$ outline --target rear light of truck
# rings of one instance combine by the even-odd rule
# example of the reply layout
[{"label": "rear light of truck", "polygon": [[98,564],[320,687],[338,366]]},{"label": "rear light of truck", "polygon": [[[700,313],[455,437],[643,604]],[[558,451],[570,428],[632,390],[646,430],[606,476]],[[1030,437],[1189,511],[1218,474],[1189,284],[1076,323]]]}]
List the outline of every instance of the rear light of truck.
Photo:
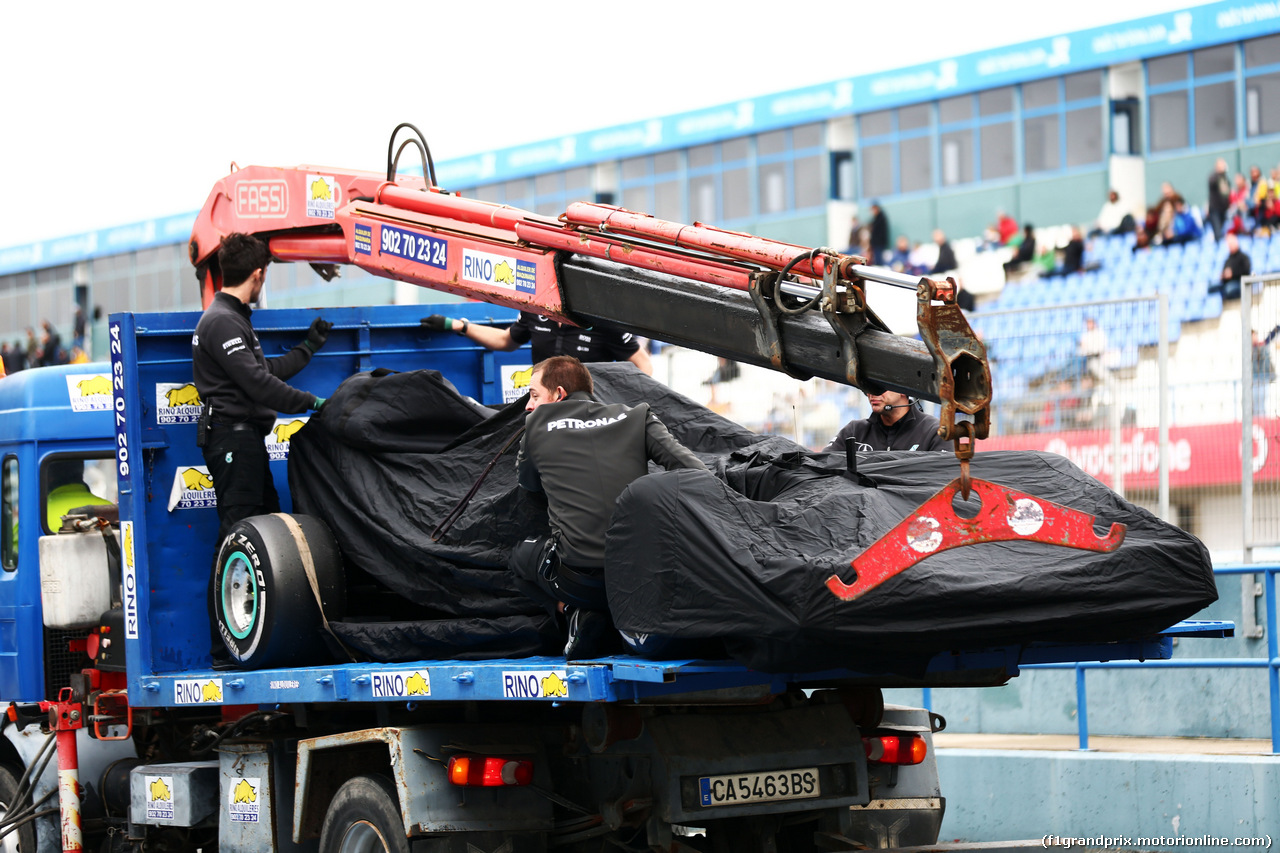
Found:
[{"label": "rear light of truck", "polygon": [[885,764],[904,765],[918,765],[925,759],[927,752],[927,745],[924,739],[915,735],[883,735],[885,736],[862,737],[865,753],[869,761]]},{"label": "rear light of truck", "polygon": [[476,787],[492,787],[521,786],[531,784],[533,773],[533,762],[526,760],[519,760],[488,756],[461,755],[450,758],[448,766],[449,781],[455,786]]}]

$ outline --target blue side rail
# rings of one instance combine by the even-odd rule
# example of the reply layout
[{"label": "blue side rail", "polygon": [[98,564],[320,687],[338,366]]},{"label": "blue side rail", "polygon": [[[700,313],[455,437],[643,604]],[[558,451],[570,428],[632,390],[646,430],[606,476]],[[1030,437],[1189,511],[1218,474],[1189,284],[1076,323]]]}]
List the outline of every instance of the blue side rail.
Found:
[{"label": "blue side rail", "polygon": [[[1264,573],[1264,600],[1266,604],[1265,632],[1267,641],[1267,654],[1266,658],[1252,657],[1228,658],[1188,658],[1178,659],[1090,661],[1043,663],[1031,668],[1062,669],[1074,669],[1076,674],[1079,749],[1088,750],[1089,738],[1085,671],[1092,669],[1124,669],[1139,668],[1162,669],[1215,669],[1219,668],[1266,669],[1268,677],[1272,754],[1280,754],[1280,643],[1277,636],[1277,615],[1276,576],[1280,571],[1280,565],[1254,564],[1214,568],[1214,573],[1224,575]],[[1169,636],[1207,636],[1202,633],[1189,634],[1169,634]]]},{"label": "blue side rail", "polygon": [[[656,661],[626,656],[568,662],[562,658],[548,657],[481,661],[437,661],[404,664],[352,663],[318,667],[237,672],[219,671],[168,673],[141,677],[141,694],[130,698],[138,706],[181,706],[205,704],[267,704],[309,702],[384,702],[493,701],[614,702],[641,701],[683,694],[728,691],[736,701],[780,693],[792,686],[819,686],[836,682],[876,683],[884,677],[846,669],[804,673],[761,673],[732,662],[685,660]],[[999,673],[1002,678],[1014,677],[1031,660],[1038,664],[1079,661],[1166,660],[1171,657],[1173,636],[1230,636],[1234,626],[1228,622],[1183,622],[1157,637],[1125,643],[1033,644],[958,653],[947,652],[934,657],[921,680],[956,672]]]}]

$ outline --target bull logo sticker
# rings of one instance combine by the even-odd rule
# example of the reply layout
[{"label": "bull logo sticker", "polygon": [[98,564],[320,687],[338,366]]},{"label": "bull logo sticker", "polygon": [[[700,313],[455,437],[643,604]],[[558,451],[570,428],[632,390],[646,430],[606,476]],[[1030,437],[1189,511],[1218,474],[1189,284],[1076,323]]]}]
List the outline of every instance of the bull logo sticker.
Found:
[{"label": "bull logo sticker", "polygon": [[174,681],[174,704],[179,705],[212,704],[220,704],[223,700],[223,686],[221,677],[211,679],[182,679]]},{"label": "bull logo sticker", "polygon": [[532,376],[532,365],[509,365],[501,367],[501,384],[504,404],[512,402],[520,398],[527,392]]},{"label": "bull logo sticker", "polygon": [[65,376],[68,389],[69,402],[73,412],[110,411],[112,404],[112,384],[109,374],[69,374]]},{"label": "bull logo sticker", "polygon": [[554,671],[504,671],[502,675],[503,697],[518,699],[556,699],[568,697],[568,684],[566,672],[562,670]]},{"label": "bull logo sticker", "polygon": [[259,823],[260,811],[260,801],[261,777],[238,777],[233,779],[228,789],[228,798],[227,809],[231,821]]},{"label": "bull logo sticker", "polygon": [[462,278],[467,281],[532,294],[536,292],[537,265],[533,262],[464,248],[463,255]]},{"label": "bull logo sticker", "polygon": [[203,465],[191,466],[178,465],[175,470],[168,506],[169,512],[178,509],[196,509],[216,507],[216,494],[213,487],[213,480],[207,467]]},{"label": "bull logo sticker", "polygon": [[270,461],[282,461],[288,458],[289,448],[292,437],[308,422],[309,417],[291,417],[287,418],[277,418],[274,426],[264,439]]},{"label": "bull logo sticker", "polygon": [[134,527],[132,521],[121,521],[121,553],[123,564],[122,591],[126,639],[137,639],[139,635],[138,597],[134,550]]},{"label": "bull logo sticker", "polygon": [[370,673],[370,684],[373,698],[409,698],[418,697],[425,698],[431,696],[430,677],[428,670],[401,670]]},{"label": "bull logo sticker", "polygon": [[307,174],[306,179],[306,217],[333,220],[338,205],[340,192],[338,184],[334,177],[315,174]]},{"label": "bull logo sticker", "polygon": [[196,388],[192,382],[182,384],[170,383],[157,383],[155,408],[157,424],[172,424],[195,423],[199,416],[202,401]]},{"label": "bull logo sticker", "polygon": [[145,775],[144,780],[146,803],[146,815],[149,820],[174,820],[173,776],[157,776]]}]

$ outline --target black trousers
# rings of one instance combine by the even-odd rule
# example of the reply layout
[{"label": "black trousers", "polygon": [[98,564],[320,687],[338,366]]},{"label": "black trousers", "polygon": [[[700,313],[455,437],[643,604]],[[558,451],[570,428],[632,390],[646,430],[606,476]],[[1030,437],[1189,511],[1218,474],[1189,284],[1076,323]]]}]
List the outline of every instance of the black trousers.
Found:
[{"label": "black trousers", "polygon": [[555,613],[559,602],[576,607],[607,612],[608,608],[602,570],[572,567],[563,564],[556,553],[554,539],[527,539],[517,544],[513,549],[509,565],[522,592]]},{"label": "black trousers", "polygon": [[205,461],[214,484],[219,522],[218,543],[222,541],[234,524],[250,516],[280,512],[279,500],[269,468],[269,456],[264,442],[265,436],[250,425],[237,425],[229,427],[213,427],[203,451]]},{"label": "black trousers", "polygon": [[[214,552],[214,559],[231,528],[243,518],[280,511],[279,499],[269,467],[269,456],[264,442],[265,436],[254,427],[246,424],[211,428],[208,441],[202,452],[214,484],[219,522],[219,530]],[[210,579],[207,591],[207,609],[210,627],[212,657],[216,659],[227,657],[226,647],[217,629],[215,602],[216,591],[213,586],[214,573],[211,564]]]}]

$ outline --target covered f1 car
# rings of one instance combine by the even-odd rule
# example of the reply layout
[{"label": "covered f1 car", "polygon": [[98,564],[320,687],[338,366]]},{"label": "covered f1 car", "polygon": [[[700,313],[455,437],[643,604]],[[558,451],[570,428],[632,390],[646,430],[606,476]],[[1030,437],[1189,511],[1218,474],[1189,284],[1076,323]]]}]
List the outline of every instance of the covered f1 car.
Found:
[{"label": "covered f1 car", "polygon": [[[591,366],[599,401],[632,404],[646,401],[672,432],[713,471],[654,472],[632,483],[618,501],[608,535],[606,581],[614,622],[625,631],[710,642],[755,668],[811,671],[838,665],[872,671],[891,649],[896,661],[1011,642],[1130,639],[1154,634],[1217,600],[1208,553],[1197,539],[1122,498],[1060,456],[1042,453],[978,453],[971,464],[974,475],[1098,518],[1100,538],[1112,523],[1128,528],[1104,550],[1082,550],[1033,540],[986,541],[928,554],[884,570],[876,584],[853,596],[854,561],[954,478],[957,465],[951,453],[863,453],[853,474],[842,454],[812,453],[781,437],[757,435],[671,391],[625,364]],[[515,543],[547,532],[545,501],[516,485],[514,436],[524,422],[523,402],[493,411],[462,397],[436,372],[375,373],[348,379],[294,440],[289,475],[296,511],[322,518],[335,534],[348,571],[348,616],[331,627],[347,648],[375,660],[466,659],[556,653],[562,640],[553,617],[518,592],[506,566]],[[432,530],[452,511],[502,449],[504,453],[446,535],[433,542]],[[997,496],[979,491],[960,515]]]}]

